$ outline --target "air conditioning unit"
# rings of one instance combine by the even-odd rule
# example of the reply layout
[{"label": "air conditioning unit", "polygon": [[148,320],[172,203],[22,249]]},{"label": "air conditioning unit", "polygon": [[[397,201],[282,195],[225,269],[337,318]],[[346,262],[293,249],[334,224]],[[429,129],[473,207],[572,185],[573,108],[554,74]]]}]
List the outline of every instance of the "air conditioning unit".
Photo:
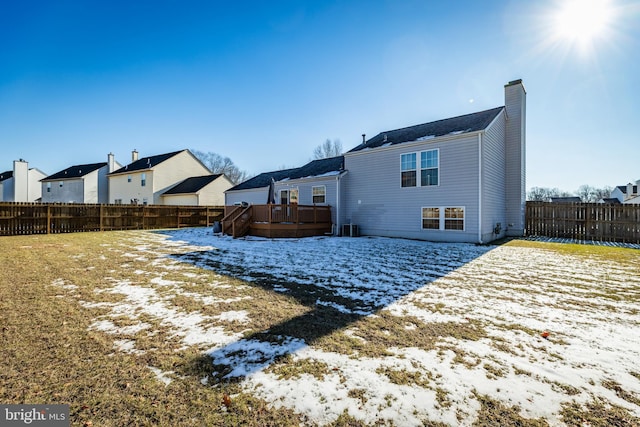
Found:
[{"label": "air conditioning unit", "polygon": [[359,235],[359,230],[357,225],[353,224],[343,224],[342,229],[342,236],[345,237],[358,237]]}]

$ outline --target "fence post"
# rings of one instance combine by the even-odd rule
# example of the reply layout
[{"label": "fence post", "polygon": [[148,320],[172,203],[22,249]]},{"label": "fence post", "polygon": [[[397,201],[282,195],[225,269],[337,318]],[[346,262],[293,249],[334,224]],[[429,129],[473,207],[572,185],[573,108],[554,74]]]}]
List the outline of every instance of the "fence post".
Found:
[{"label": "fence post", "polygon": [[47,204],[47,234],[50,234],[51,232],[51,211],[50,204]]}]

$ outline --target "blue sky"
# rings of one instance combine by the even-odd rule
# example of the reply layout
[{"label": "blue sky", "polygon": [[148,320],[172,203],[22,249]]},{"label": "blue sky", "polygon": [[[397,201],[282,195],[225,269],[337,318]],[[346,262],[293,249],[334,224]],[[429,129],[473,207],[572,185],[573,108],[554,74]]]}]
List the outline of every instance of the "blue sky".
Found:
[{"label": "blue sky", "polygon": [[635,127],[640,111],[640,0],[581,0],[582,9],[589,11],[606,2],[606,22],[583,20],[594,32],[579,27],[571,32],[562,11],[571,0],[457,1],[277,1],[265,2],[171,1],[58,1],[4,2],[0,18],[0,172],[12,169],[12,161],[21,158],[50,175],[71,165],[105,161],[110,151],[125,165],[136,148],[143,157],[187,148],[226,155],[249,174],[302,165],[311,159],[313,149],[327,139],[340,139],[345,150],[380,132],[504,105],[504,83],[522,78],[527,92],[527,186],[557,187],[571,192],[583,184],[616,186],[640,178],[640,142]]}]

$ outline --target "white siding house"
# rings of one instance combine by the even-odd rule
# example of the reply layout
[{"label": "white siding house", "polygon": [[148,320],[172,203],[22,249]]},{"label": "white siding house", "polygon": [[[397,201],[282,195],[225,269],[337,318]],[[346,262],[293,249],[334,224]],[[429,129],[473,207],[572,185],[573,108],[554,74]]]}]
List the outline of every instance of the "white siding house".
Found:
[{"label": "white siding house", "polygon": [[41,197],[41,191],[40,180],[47,176],[45,173],[36,168],[28,168],[28,162],[21,159],[13,162],[13,170],[4,172],[0,176],[0,201],[17,202],[33,202],[40,201]]},{"label": "white siding house", "polygon": [[42,202],[83,203],[108,203],[108,173],[113,171],[117,168],[121,167],[114,159],[113,154],[109,154],[106,162],[71,166],[41,180],[42,192]]},{"label": "white siding house", "polygon": [[210,170],[187,149],[179,151],[147,157],[138,158],[138,151],[132,151],[132,163],[120,168],[108,175],[109,183],[109,203],[134,204],[162,204],[163,200],[162,195],[168,190],[184,180],[194,176],[211,175]]}]

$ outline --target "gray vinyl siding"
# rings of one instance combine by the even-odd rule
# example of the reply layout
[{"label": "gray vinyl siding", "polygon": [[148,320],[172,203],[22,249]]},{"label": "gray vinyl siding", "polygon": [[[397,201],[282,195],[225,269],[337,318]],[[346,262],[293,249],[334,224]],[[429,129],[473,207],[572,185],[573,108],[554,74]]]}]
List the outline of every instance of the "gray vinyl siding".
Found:
[{"label": "gray vinyl siding", "polygon": [[[483,135],[482,140],[482,195],[481,199],[482,207],[482,242],[488,242],[504,236],[506,226],[505,179],[505,144],[504,140],[505,118],[503,110]],[[497,223],[501,223],[501,231],[499,235],[494,234],[494,229]]]},{"label": "gray vinyl siding", "polygon": [[233,205],[237,203],[245,202],[251,204],[267,204],[269,186],[264,187],[246,190],[230,191],[225,192],[225,205]]},{"label": "gray vinyl siding", "polygon": [[[348,172],[343,179],[344,203],[341,222],[354,224],[359,226],[361,234],[437,241],[478,242],[478,134],[474,133],[456,138],[448,137],[433,140],[423,144],[408,143],[345,155],[345,168]],[[406,153],[426,151],[439,148],[439,186],[401,188],[400,155]],[[441,230],[422,230],[422,207],[465,207],[465,231]]]},{"label": "gray vinyl siding", "polygon": [[314,178],[302,180],[284,181],[277,182],[275,187],[276,191],[276,203],[279,203],[279,191],[285,189],[298,188],[299,205],[313,205],[312,188],[316,186],[324,186],[326,190],[325,195],[325,203],[316,205],[323,206],[331,206],[332,222],[336,225],[337,192],[336,181],[338,176],[330,176],[332,177]]},{"label": "gray vinyl siding", "polygon": [[41,200],[45,203],[49,202],[72,203],[85,203],[84,196],[84,180],[81,178],[74,178],[67,180],[59,180],[47,181],[51,183],[51,191],[47,193],[47,182],[42,182],[42,193]]}]

